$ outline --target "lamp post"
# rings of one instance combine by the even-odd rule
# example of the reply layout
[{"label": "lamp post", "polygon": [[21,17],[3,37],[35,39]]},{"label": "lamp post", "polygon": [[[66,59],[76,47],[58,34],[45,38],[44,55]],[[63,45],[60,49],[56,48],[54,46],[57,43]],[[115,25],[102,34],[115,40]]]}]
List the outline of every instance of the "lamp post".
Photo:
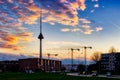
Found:
[{"label": "lamp post", "polygon": [[85,75],[87,71],[86,57],[87,55],[86,54],[86,50],[89,49],[87,48],[92,49],[91,45],[90,47],[86,46],[82,47],[84,48],[84,52],[85,60]]}]

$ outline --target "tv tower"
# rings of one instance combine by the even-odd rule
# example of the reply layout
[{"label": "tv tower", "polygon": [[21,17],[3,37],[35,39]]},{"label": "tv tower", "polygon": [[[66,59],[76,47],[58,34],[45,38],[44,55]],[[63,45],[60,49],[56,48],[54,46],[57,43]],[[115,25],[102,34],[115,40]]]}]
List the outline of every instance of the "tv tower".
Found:
[{"label": "tv tower", "polygon": [[40,38],[40,53],[39,58],[42,59],[42,39],[44,39],[42,32],[42,10],[41,8],[40,15],[40,33],[38,37],[39,40]]}]

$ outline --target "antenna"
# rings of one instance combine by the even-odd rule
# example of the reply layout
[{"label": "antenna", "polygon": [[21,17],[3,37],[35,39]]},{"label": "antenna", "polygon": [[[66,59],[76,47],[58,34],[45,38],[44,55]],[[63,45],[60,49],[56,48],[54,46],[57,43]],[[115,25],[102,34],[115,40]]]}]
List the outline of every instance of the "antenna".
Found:
[{"label": "antenna", "polygon": [[40,11],[40,33],[42,33],[42,8]]}]

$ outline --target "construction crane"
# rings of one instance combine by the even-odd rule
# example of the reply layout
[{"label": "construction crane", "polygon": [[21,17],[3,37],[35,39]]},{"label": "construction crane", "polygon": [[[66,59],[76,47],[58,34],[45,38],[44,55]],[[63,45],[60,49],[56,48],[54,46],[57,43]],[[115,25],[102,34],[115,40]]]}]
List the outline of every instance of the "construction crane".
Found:
[{"label": "construction crane", "polygon": [[[73,55],[74,51],[77,51],[75,50],[80,51],[80,49],[79,48],[75,49],[76,48],[71,48],[69,49],[54,49],[56,50],[71,50],[71,71],[73,68],[73,58],[74,60]],[[48,54],[48,58],[50,55],[51,54]],[[53,50],[53,49],[49,49],[52,50]]]},{"label": "construction crane", "polygon": [[84,66],[85,64],[85,75],[87,71],[87,66],[86,62],[87,58],[86,60],[87,55],[86,52],[88,48],[91,49],[93,48],[90,46],[81,46],[79,47],[84,49],[84,54],[85,62]]},{"label": "construction crane", "polygon": [[83,46],[84,50],[85,60],[85,75],[87,71],[86,57],[87,53],[86,55],[86,51],[88,48],[91,49],[93,48],[90,46],[84,46],[84,48]]},{"label": "construction crane", "polygon": [[80,51],[80,49],[77,49],[71,48],[71,71],[73,68],[73,54],[74,50]]},{"label": "construction crane", "polygon": [[74,48],[68,49],[54,49],[57,50],[71,50],[71,67],[72,65],[71,69],[73,69],[73,51],[75,50],[80,51],[80,48],[83,48],[84,49],[84,53],[85,65],[84,63],[85,67],[85,74],[87,71],[87,66],[86,62],[87,58],[86,60],[87,54],[86,55],[87,49],[92,49],[92,47],[90,46],[79,46],[79,48],[75,49]]},{"label": "construction crane", "polygon": [[58,54],[52,54],[48,53],[47,55],[49,60],[51,55],[56,56],[58,56]]}]

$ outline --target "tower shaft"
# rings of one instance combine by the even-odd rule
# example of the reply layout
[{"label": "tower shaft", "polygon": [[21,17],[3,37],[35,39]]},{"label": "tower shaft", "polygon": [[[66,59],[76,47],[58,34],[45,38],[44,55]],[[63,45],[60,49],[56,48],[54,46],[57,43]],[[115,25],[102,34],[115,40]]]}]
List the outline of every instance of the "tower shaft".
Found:
[{"label": "tower shaft", "polygon": [[42,59],[42,39],[40,39],[40,53],[39,58]]}]

